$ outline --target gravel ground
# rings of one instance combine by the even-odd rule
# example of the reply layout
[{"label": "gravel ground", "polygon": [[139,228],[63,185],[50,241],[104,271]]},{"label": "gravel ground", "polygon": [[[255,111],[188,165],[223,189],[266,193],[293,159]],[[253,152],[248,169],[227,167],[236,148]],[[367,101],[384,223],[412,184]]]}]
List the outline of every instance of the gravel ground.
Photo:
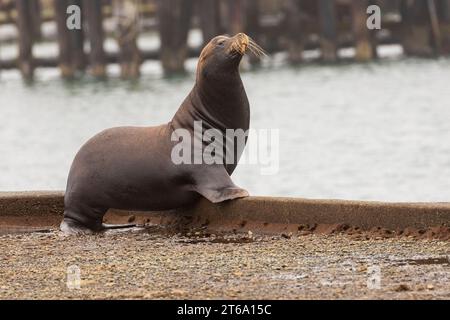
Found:
[{"label": "gravel ground", "polygon": [[125,231],[111,231],[96,236],[68,237],[58,232],[10,234],[0,236],[2,247],[0,254],[0,298],[7,299],[25,298],[30,299],[115,299],[119,298],[158,299],[316,299],[324,298],[339,299],[345,298],[356,299],[450,299],[450,241],[416,240],[407,237],[384,239],[355,240],[345,235],[308,235],[288,237],[273,237],[249,235],[204,235],[200,233],[185,235],[169,235],[154,231],[134,229]]}]

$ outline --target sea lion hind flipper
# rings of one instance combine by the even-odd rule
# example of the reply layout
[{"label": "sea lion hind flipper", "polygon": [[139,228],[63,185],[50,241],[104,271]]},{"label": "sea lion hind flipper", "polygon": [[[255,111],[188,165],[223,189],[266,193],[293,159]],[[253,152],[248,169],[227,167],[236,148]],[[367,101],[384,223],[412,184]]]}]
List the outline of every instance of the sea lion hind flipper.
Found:
[{"label": "sea lion hind flipper", "polygon": [[231,178],[223,167],[218,168],[216,167],[209,167],[203,171],[202,174],[195,178],[196,183],[192,189],[213,203],[217,203],[238,198],[248,197],[249,193],[244,189],[237,186],[232,182]]},{"label": "sea lion hind flipper", "polygon": [[95,230],[89,228],[80,223],[75,220],[64,218],[60,225],[60,229],[64,234],[71,235],[88,235],[93,234],[97,232],[115,229],[122,229],[133,228],[137,225],[133,223],[125,224],[107,224],[103,223],[101,229]]},{"label": "sea lion hind flipper", "polygon": [[94,234],[95,230],[89,228],[80,223],[75,220],[65,217],[62,221],[60,225],[60,229],[64,234],[71,235],[87,235]]}]

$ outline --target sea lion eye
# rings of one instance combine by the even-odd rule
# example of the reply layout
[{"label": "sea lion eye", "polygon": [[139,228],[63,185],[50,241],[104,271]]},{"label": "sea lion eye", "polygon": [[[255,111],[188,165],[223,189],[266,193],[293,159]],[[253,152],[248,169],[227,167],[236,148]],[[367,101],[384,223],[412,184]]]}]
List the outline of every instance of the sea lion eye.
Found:
[{"label": "sea lion eye", "polygon": [[225,40],[221,40],[219,41],[218,41],[217,45],[219,46],[223,46],[225,42]]}]

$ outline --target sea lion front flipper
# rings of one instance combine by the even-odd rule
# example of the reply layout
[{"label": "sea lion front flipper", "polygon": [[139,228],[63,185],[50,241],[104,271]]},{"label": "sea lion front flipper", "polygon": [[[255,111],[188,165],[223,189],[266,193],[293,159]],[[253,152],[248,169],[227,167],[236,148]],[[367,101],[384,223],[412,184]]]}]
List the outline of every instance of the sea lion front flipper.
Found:
[{"label": "sea lion front flipper", "polygon": [[238,198],[248,197],[249,193],[244,189],[237,186],[232,182],[231,178],[223,166],[213,166],[209,165],[200,173],[194,177],[195,183],[193,186],[193,190],[197,192],[210,201],[214,203],[217,203]]},{"label": "sea lion front flipper", "polygon": [[249,193],[244,189],[234,186],[235,187],[230,187],[219,189],[203,188],[201,187],[196,190],[197,192],[213,203],[219,203],[224,201],[247,197],[249,196]]}]

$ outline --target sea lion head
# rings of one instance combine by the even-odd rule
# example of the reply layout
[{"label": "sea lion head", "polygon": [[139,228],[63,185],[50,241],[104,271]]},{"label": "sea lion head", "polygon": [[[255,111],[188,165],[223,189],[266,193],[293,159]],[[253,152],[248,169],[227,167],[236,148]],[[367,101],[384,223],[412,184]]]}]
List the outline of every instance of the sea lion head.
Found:
[{"label": "sea lion head", "polygon": [[232,37],[225,35],[221,35],[214,38],[204,47],[200,55],[197,70],[197,76],[223,75],[228,72],[237,71],[240,62],[245,53],[249,50],[257,55],[263,54],[263,50],[249,37],[243,33],[239,33]]}]

